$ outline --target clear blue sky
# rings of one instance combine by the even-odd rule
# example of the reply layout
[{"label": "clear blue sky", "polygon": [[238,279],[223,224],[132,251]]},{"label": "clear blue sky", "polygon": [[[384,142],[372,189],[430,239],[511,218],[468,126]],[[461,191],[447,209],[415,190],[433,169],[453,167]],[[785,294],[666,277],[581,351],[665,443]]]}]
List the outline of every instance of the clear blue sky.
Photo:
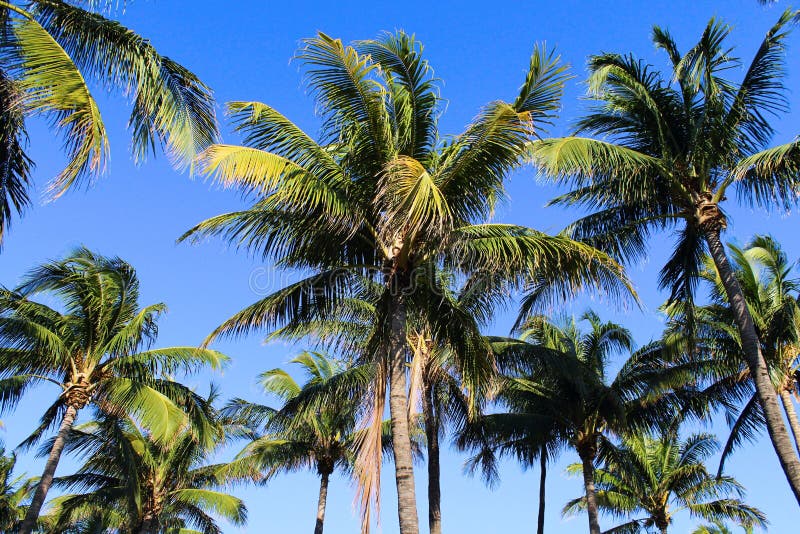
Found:
[{"label": "clear blue sky", "polygon": [[[696,41],[709,18],[716,15],[732,25],[738,54],[747,60],[786,4],[763,8],[755,0],[671,1],[431,2],[272,2],[254,1],[224,2],[160,0],[130,2],[121,20],[153,42],[160,51],[190,68],[215,90],[218,101],[256,100],[271,104],[311,133],[318,127],[312,102],[303,90],[297,64],[289,62],[300,40],[320,30],[346,41],[372,37],[384,30],[402,29],[416,33],[443,86],[448,105],[441,123],[443,133],[459,133],[484,104],[495,99],[511,99],[522,81],[533,44],[541,40],[557,47],[577,77],[570,85],[554,134],[563,133],[580,114],[586,56],[599,52],[632,52],[662,67],[665,63],[648,40],[652,24],[669,27],[684,50]],[[120,98],[107,98],[96,90],[111,138],[112,156],[107,175],[88,191],[75,192],[51,204],[38,201],[23,220],[15,223],[0,255],[0,283],[13,287],[27,269],[48,258],[59,257],[81,243],[104,254],[121,256],[136,267],[141,278],[143,304],[166,301],[170,311],[161,323],[160,345],[197,344],[221,321],[259,297],[258,293],[287,282],[287,275],[275,275],[268,265],[212,241],[198,246],[176,245],[174,240],[197,221],[243,205],[236,195],[172,171],[162,157],[136,169],[131,162],[125,125],[128,110]],[[463,456],[449,449],[443,454],[443,520],[446,533],[498,533],[534,531],[538,474],[504,463],[501,483],[494,491],[462,473]],[[310,531],[316,509],[317,478],[311,473],[281,477],[265,487],[236,490],[250,508],[249,532],[293,533]],[[800,516],[766,438],[737,452],[728,471],[749,488],[749,502],[767,512],[774,533],[796,532]],[[213,377],[225,395],[264,401],[254,384],[257,373],[284,364],[300,347],[262,344],[258,335],[248,339],[217,345],[234,359],[225,373]],[[575,214],[542,207],[557,191],[537,184],[533,170],[516,172],[508,186],[511,201],[500,209],[496,219],[557,232]],[[642,312],[598,306],[606,318],[627,324],[641,344],[658,334],[662,325],[655,310],[665,297],[657,292],[655,278],[671,242],[668,235],[654,239],[650,261],[629,270],[648,309]],[[780,240],[791,257],[800,257],[800,239],[795,216],[733,209],[729,237],[745,241],[753,234],[770,232]],[[547,520],[549,532],[585,532],[585,517],[562,520],[559,512],[565,501],[581,493],[580,481],[566,477],[563,467],[577,458],[568,452],[550,469]],[[32,430],[42,410],[58,392],[44,387],[28,397],[15,413],[6,416],[2,439],[12,447]],[[334,477],[329,497],[326,533],[357,533],[352,484]],[[37,195],[63,162],[58,142],[39,121],[31,125],[32,154],[37,162]],[[777,142],[788,141],[799,131],[800,31],[791,40],[789,60],[792,115],[780,121]],[[386,534],[397,533],[393,479],[384,475],[381,529]],[[421,524],[426,524],[424,464],[417,467]],[[20,463],[31,474],[39,474],[44,462],[24,456]],[[499,317],[492,333],[506,334],[511,314]],[[672,531],[686,532],[693,523],[681,516]],[[199,388],[206,388],[208,376],[190,378]],[[67,459],[58,472],[66,474],[75,464]],[[578,311],[593,303],[585,298],[573,306]],[[612,527],[612,519],[603,518],[602,527]],[[236,140],[225,129],[226,141]],[[715,428],[724,433],[724,422]]]}]

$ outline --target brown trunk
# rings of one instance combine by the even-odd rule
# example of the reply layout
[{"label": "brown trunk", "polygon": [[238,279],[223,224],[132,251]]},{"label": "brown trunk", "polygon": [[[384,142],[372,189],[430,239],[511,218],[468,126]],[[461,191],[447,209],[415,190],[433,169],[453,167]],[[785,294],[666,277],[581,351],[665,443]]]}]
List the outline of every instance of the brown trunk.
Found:
[{"label": "brown trunk", "polygon": [[406,307],[403,296],[395,294],[390,309],[390,331],[389,349],[390,385],[389,400],[397,492],[400,534],[419,534],[419,529],[416,503],[412,453],[409,428],[406,368]]},{"label": "brown trunk", "polygon": [[790,393],[784,389],[780,395],[793,436],[796,448],[800,455],[800,423],[797,416]]},{"label": "brown trunk", "polygon": [[323,530],[328,488],[329,478],[329,473],[324,471],[321,475],[321,480],[319,493],[318,506],[314,534],[322,534]]},{"label": "brown trunk", "polygon": [[594,451],[578,451],[582,462],[583,477],[585,490],[587,514],[588,515],[589,529],[590,534],[600,534],[599,517],[599,511],[596,499],[594,479]]},{"label": "brown trunk", "polygon": [[744,356],[757,391],[758,397],[763,410],[769,435],[782,468],[797,501],[800,505],[800,460],[795,453],[776,398],[776,392],[771,382],[752,318],[750,314],[741,288],[730,265],[720,237],[720,227],[711,225],[704,233],[710,252],[723,283],[741,338]]},{"label": "brown trunk", "polygon": [[145,516],[142,522],[140,530],[140,534],[157,534],[158,530],[158,527],[156,519],[151,513]]},{"label": "brown trunk", "polygon": [[440,503],[441,499],[440,482],[440,465],[438,436],[439,430],[438,418],[434,410],[433,399],[433,393],[426,364],[425,376],[423,378],[423,413],[427,442],[428,464],[428,508],[429,530],[430,534],[441,534],[441,516]]},{"label": "brown trunk", "polygon": [[159,517],[160,512],[163,508],[162,504],[163,500],[159,496],[156,487],[159,484],[154,480],[149,480],[148,485],[147,496],[143,505],[143,515],[141,523],[138,530],[139,534],[158,534],[160,527]]},{"label": "brown trunk", "polygon": [[35,527],[40,513],[48,492],[53,480],[56,469],[66,442],[66,439],[72,427],[77,414],[77,408],[69,405],[64,415],[58,432],[51,448],[45,468],[29,508],[19,530],[20,534],[30,534]]},{"label": "brown trunk", "polygon": [[540,451],[540,471],[539,494],[537,525],[537,534],[544,534],[545,510],[545,493],[546,473],[547,463],[546,448],[542,447]]}]

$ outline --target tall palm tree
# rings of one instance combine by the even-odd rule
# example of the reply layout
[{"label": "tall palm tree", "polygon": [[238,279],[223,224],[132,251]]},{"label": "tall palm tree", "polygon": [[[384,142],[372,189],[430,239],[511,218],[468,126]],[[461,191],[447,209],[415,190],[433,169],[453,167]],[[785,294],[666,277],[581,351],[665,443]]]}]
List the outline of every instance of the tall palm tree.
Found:
[{"label": "tall palm tree", "polygon": [[[690,407],[691,412],[706,415],[709,409],[723,408],[732,430],[721,453],[720,470],[729,455],[741,442],[754,438],[764,426],[764,416],[747,367],[741,360],[742,344],[730,307],[725,297],[724,286],[711,258],[706,258],[699,276],[710,288],[710,304],[691,308],[678,301],[666,308],[671,319],[664,337],[674,355],[673,361],[693,366],[698,388]],[[768,236],[756,236],[743,248],[729,244],[733,267],[752,317],[769,372],[772,386],[780,399],[800,452],[800,426],[792,397],[797,395],[798,345],[800,341],[800,306],[797,301],[800,280],[791,276],[794,264],[790,262],[778,243]]]},{"label": "tall palm tree", "polygon": [[[458,292],[454,290],[452,277],[442,273],[435,273],[431,286],[418,285],[417,290],[432,291],[430,306],[435,311],[426,318],[438,320],[433,325],[417,314],[408,316],[407,335],[409,362],[409,417],[416,417],[421,413],[424,432],[428,474],[428,525],[430,534],[440,534],[441,527],[440,440],[448,426],[458,427],[468,418],[481,392],[465,388],[465,382],[484,388],[469,376],[465,380],[458,371],[480,366],[491,349],[480,334],[480,323],[485,323],[496,295],[488,295],[480,285],[468,284]],[[368,525],[370,511],[378,505],[380,495],[380,473],[385,434],[383,415],[385,406],[383,402],[385,374],[379,370],[386,367],[385,360],[373,361],[369,352],[369,344],[374,332],[382,327],[376,323],[376,311],[382,291],[380,284],[362,279],[365,291],[359,296],[340,302],[329,316],[322,320],[293,323],[272,332],[269,339],[304,340],[378,369],[365,393],[360,394],[366,415],[363,422],[366,426],[353,467],[359,483],[360,501],[364,524]]]},{"label": "tall palm tree", "polygon": [[[208,366],[218,369],[228,358],[216,351],[191,347],[150,348],[157,335],[157,319],[166,307],[160,303],[141,308],[138,303],[139,281],[133,268],[120,258],[106,258],[81,247],[63,260],[46,263],[30,271],[15,290],[0,289],[0,410],[12,409],[31,388],[43,383],[55,384],[61,392],[45,413],[40,425],[26,443],[30,445],[61,420],[44,471],[20,531],[29,534],[43,505],[68,435],[79,411],[90,404],[100,412],[119,416],[131,413],[158,440],[166,439],[186,425],[190,417],[202,430],[206,414],[195,393],[167,376],[180,372],[190,372]],[[32,298],[42,295],[57,299],[60,304],[54,309]]]},{"label": "tall palm tree", "polygon": [[[279,473],[311,468],[321,477],[314,534],[322,534],[323,530],[330,476],[338,470],[351,474],[364,431],[358,429],[360,410],[360,398],[340,395],[343,389],[366,390],[374,371],[364,366],[354,366],[316,352],[305,351],[290,361],[302,368],[306,381],[301,385],[285,370],[278,368],[263,373],[259,378],[264,391],[281,399],[283,405],[276,409],[238,399],[232,400],[223,412],[232,421],[254,429],[255,434],[252,440],[226,468],[226,472],[241,474],[264,473],[266,480]],[[384,424],[382,430],[384,434],[383,445],[386,451],[390,450],[391,438],[388,425]]]},{"label": "tall palm tree", "polygon": [[[607,442],[601,452],[603,466],[595,471],[598,507],[612,516],[629,519],[626,522],[607,531],[632,534],[648,532],[651,527],[666,534],[674,516],[685,510],[693,517],[711,521],[732,520],[743,525],[765,527],[765,514],[741,501],[745,489],[730,476],[715,476],[707,471],[703,462],[718,450],[719,444],[713,436],[706,434],[695,434],[680,441],[673,432],[658,438],[652,438],[642,435],[626,436],[619,447]],[[576,513],[586,507],[586,499],[582,497],[570,501],[564,508],[564,514]],[[575,464],[568,470],[581,471],[581,465]],[[638,515],[642,517],[629,518]]]},{"label": "tall palm tree", "polygon": [[17,459],[15,454],[6,455],[5,447],[0,442],[0,529],[4,532],[11,532],[25,516],[26,502],[31,496],[35,485],[35,480],[27,479],[24,474],[15,476],[14,471]]},{"label": "tall palm tree", "polygon": [[420,404],[426,443],[428,494],[428,525],[430,534],[442,534],[441,497],[440,448],[440,441],[450,427],[456,429],[473,417],[475,406],[474,389],[466,387],[465,383],[459,370],[461,362],[470,359],[470,354],[458,353],[460,349],[467,349],[475,355],[481,355],[480,347],[467,347],[435,340],[430,330],[422,330],[412,331],[409,342],[413,354],[410,365],[410,410],[418,409],[414,404]]},{"label": "tall palm tree", "polygon": [[303,268],[312,275],[255,303],[223,323],[210,336],[242,335],[260,328],[273,328],[293,320],[324,317],[338,301],[358,293],[364,276],[382,285],[375,323],[381,325],[369,343],[375,359],[385,358],[392,429],[400,527],[402,534],[419,532],[407,411],[407,316],[421,310],[417,299],[429,300],[429,292],[417,290],[441,263],[460,273],[478,271],[502,273],[520,285],[535,271],[560,278],[559,290],[567,292],[595,283],[614,293],[628,286],[618,265],[592,248],[560,236],[552,237],[517,225],[485,224],[497,201],[503,197],[503,179],[519,162],[535,129],[547,123],[557,109],[566,73],[555,55],[537,47],[524,83],[513,102],[496,101],[485,107],[463,133],[443,142],[436,131],[440,105],[438,85],[421,53],[423,48],[412,36],[399,32],[349,46],[324,34],[306,40],[297,55],[306,70],[306,79],[323,119],[322,133],[318,142],[268,105],[252,102],[229,103],[236,129],[244,135],[245,146],[214,145],[201,155],[201,167],[223,184],[240,187],[259,199],[250,209],[221,215],[199,224],[184,236],[222,235],[232,243],[275,260],[280,268]]},{"label": "tall palm tree", "polygon": [[55,499],[53,512],[46,519],[53,532],[89,531],[80,529],[93,525],[97,529],[92,531],[150,534],[170,532],[214,534],[222,532],[214,516],[222,517],[236,525],[245,525],[247,510],[242,500],[219,489],[228,481],[222,474],[225,465],[208,464],[206,459],[222,441],[221,428],[217,427],[214,440],[202,440],[189,428],[181,430],[166,440],[156,440],[129,419],[112,418],[88,423],[72,429],[67,444],[67,450],[85,455],[87,459],[75,474],[57,478],[54,484],[66,491],[78,489],[80,493],[62,495]]},{"label": "tall palm tree", "polygon": [[523,339],[492,338],[500,367],[508,370],[499,379],[497,401],[509,411],[484,415],[470,436],[462,436],[462,444],[479,444],[485,456],[476,461],[493,461],[492,455],[483,451],[522,456],[528,464],[536,458],[549,457],[566,447],[574,449],[580,456],[590,534],[600,534],[599,512],[595,489],[595,465],[599,449],[612,436],[650,428],[666,423],[663,419],[677,406],[677,396],[668,389],[686,377],[681,374],[674,374],[653,358],[650,351],[636,351],[620,368],[614,377],[609,375],[612,355],[631,351],[633,343],[629,330],[611,322],[603,322],[594,312],[588,311],[580,319],[589,325],[585,332],[574,318],[558,324],[538,315],[528,320]]},{"label": "tall palm tree", "polygon": [[25,118],[41,114],[49,118],[54,129],[63,135],[68,163],[51,184],[49,192],[57,196],[101,174],[108,156],[108,138],[98,106],[86,81],[95,81],[129,99],[133,104],[129,121],[134,159],[142,162],[157,146],[163,146],[174,164],[184,166],[190,163],[196,154],[218,139],[212,92],[190,71],[157,51],[150,42],[119,23],[104,17],[95,7],[106,7],[111,3],[51,0],[1,0],[0,5],[0,37],[3,43],[0,54],[0,109],[0,244],[14,210],[19,214],[30,202],[28,193],[32,163],[25,152],[27,141]]},{"label": "tall palm tree", "polygon": [[800,463],[784,425],[750,311],[720,238],[728,223],[721,204],[734,193],[745,202],[766,207],[788,207],[796,203],[800,178],[800,141],[767,148],[774,132],[768,118],[787,109],[784,65],[786,40],[794,13],[787,10],[770,30],[739,83],[722,77],[739,63],[725,43],[731,28],[712,18],[697,44],[683,55],[668,32],[656,26],[652,32],[655,45],[666,52],[674,68],[665,77],[631,55],[605,54],[590,58],[590,90],[598,105],[578,123],[578,131],[606,137],[607,141],[573,136],[533,143],[533,161],[548,175],[575,188],[554,203],[585,206],[595,211],[571,225],[568,232],[625,260],[633,260],[645,254],[647,238],[654,232],[677,227],[679,236],[673,254],[660,273],[660,285],[670,289],[672,298],[682,294],[689,300],[704,251],[708,250],[721,276],[742,341],[743,354],[754,381],[771,439],[793,493],[800,504]]}]

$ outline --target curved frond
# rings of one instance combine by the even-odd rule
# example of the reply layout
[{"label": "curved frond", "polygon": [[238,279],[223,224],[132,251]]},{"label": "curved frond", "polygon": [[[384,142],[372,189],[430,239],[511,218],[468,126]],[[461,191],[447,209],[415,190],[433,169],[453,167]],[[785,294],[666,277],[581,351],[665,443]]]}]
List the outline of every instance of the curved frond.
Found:
[{"label": "curved frond", "polygon": [[393,33],[384,33],[376,39],[356,42],[355,46],[361,53],[369,56],[392,79],[388,86],[392,99],[392,110],[397,131],[397,154],[423,160],[434,147],[437,141],[437,117],[440,100],[438,82],[433,76],[433,70],[422,56],[423,46],[413,36],[401,31]]},{"label": "curved frond", "polygon": [[102,393],[104,409],[116,415],[130,414],[135,418],[147,429],[155,440],[161,442],[166,442],[187,425],[188,418],[185,412],[168,397],[152,387],[126,378],[115,377],[106,379]]},{"label": "curved frond", "polygon": [[68,158],[68,164],[49,187],[57,197],[88,174],[98,174],[103,170],[108,151],[108,141],[98,107],[86,84],[84,78],[68,53],[38,21],[26,18],[15,22],[14,29],[21,55],[20,69],[22,73],[19,84],[25,93],[25,106],[34,113],[44,113],[53,118],[54,125],[64,132],[64,143]]},{"label": "curved frond", "polygon": [[11,223],[12,215],[20,215],[30,203],[28,191],[33,163],[26,153],[27,137],[24,120],[24,96],[20,85],[10,77],[6,71],[0,68],[0,100],[3,104],[0,110],[0,246]]},{"label": "curved frond", "polygon": [[732,178],[738,196],[748,203],[765,207],[777,204],[788,210],[797,204],[800,187],[800,140],[767,149],[742,159],[732,171]]},{"label": "curved frond", "polygon": [[134,102],[129,122],[132,133],[132,148],[136,160],[143,160],[157,143],[165,146],[167,154],[177,165],[188,165],[198,153],[217,140],[218,135],[212,91],[191,72],[174,61],[159,54],[149,41],[117,22],[65,2],[46,0],[36,0],[35,17],[72,58],[77,66],[88,76],[102,82],[110,89],[122,92]]}]

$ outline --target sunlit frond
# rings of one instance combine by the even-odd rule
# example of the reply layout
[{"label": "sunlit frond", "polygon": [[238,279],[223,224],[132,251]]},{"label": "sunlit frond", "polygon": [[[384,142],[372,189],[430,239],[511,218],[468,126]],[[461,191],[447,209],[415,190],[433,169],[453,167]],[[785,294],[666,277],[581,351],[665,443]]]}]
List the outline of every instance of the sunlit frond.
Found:
[{"label": "sunlit frond", "polygon": [[401,156],[388,163],[385,169],[377,199],[378,207],[385,212],[379,230],[384,236],[384,242],[392,242],[398,236],[402,236],[411,242],[418,237],[425,241],[448,234],[452,226],[452,215],[445,197],[433,178],[419,161],[407,156]]},{"label": "sunlit frond", "polygon": [[112,90],[120,91],[134,103],[129,123],[132,132],[132,147],[135,158],[141,162],[158,144],[164,146],[172,161],[181,167],[190,164],[195,155],[215,141],[218,135],[212,92],[195,75],[174,61],[159,54],[149,41],[117,22],[67,3],[47,0],[38,0],[34,11],[36,18],[62,47],[86,76],[99,80]]},{"label": "sunlit frond", "polygon": [[437,122],[440,102],[438,82],[433,77],[433,70],[422,56],[423,46],[411,35],[399,31],[380,35],[377,39],[357,42],[355,48],[366,55],[390,76],[392,82],[387,85],[392,98],[392,110],[397,131],[397,151],[399,155],[411,157],[422,160],[433,150],[437,141]]},{"label": "sunlit frond", "polygon": [[98,107],[86,84],[84,78],[67,52],[38,21],[25,18],[15,23],[14,29],[21,55],[20,69],[22,73],[19,83],[25,95],[25,106],[32,112],[45,114],[52,118],[55,126],[63,132],[64,144],[68,158],[67,166],[56,178],[50,189],[55,196],[61,195],[80,179],[103,171],[108,151],[108,141]]},{"label": "sunlit frond", "polygon": [[750,204],[766,207],[776,204],[787,210],[797,205],[800,196],[800,141],[794,141],[789,143],[767,149],[749,156],[739,161],[731,173],[731,177],[738,196],[744,201]]}]

